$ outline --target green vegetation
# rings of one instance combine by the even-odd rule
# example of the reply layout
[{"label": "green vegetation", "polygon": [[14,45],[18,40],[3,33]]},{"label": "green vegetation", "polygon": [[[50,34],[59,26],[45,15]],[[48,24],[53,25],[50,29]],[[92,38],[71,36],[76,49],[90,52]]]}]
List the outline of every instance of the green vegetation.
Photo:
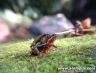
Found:
[{"label": "green vegetation", "polygon": [[[61,47],[60,49],[56,49],[52,48],[52,49],[48,54],[44,55],[45,56],[41,58],[37,57],[29,57],[28,54],[30,51],[30,47],[29,47],[33,40],[31,39],[21,41],[19,40],[12,41],[8,43],[0,44],[0,73],[68,73],[63,71],[62,69],[60,70],[61,67],[64,68],[72,67],[77,68],[75,67],[82,68],[81,70],[80,68],[80,73],[96,73],[96,71],[93,70],[95,69],[87,70],[83,70],[84,68],[91,67],[89,68],[94,68],[96,65],[96,54],[94,59],[93,56],[95,56],[91,53],[94,53],[90,50],[95,49],[96,51],[96,34],[94,35],[86,35],[78,37],[67,38],[59,39],[55,42],[56,45]],[[69,73],[73,73],[72,72],[72,71],[70,72]]]}]

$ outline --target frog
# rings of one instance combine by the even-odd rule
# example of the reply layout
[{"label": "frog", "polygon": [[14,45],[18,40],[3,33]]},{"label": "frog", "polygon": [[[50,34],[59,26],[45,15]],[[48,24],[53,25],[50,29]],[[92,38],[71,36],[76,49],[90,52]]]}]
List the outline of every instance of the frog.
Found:
[{"label": "frog", "polygon": [[39,36],[32,42],[32,43],[30,47],[31,49],[31,53],[30,51],[31,56],[41,56],[47,53],[48,53],[48,52],[51,48],[52,47],[57,48],[56,44],[55,46],[54,44],[55,40],[56,42],[57,36],[56,34],[43,34]]}]

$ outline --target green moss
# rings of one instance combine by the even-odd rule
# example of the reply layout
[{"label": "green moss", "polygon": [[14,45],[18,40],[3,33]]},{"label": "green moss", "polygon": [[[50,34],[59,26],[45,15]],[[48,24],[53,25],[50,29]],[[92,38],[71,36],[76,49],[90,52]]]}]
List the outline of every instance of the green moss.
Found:
[{"label": "green moss", "polygon": [[[10,42],[6,43],[0,44],[0,73],[62,73],[63,70],[61,69],[58,70],[58,68],[63,67],[61,68],[72,67],[76,67],[80,68],[87,67],[85,68],[89,67],[94,68],[96,65],[96,59],[93,59],[92,56],[92,52],[89,52],[93,49],[96,49],[96,36],[95,34],[93,35],[88,35],[77,37],[68,38],[58,39],[56,40],[55,45],[62,47],[60,49],[56,49],[52,48],[52,50],[47,54],[43,57],[42,58],[34,57],[29,57],[27,56],[30,51],[30,47],[29,47],[33,40],[33,39],[24,40],[22,41],[18,40],[14,40]],[[93,72],[95,73],[94,70],[83,70],[83,72],[81,72],[82,70],[79,71],[82,73],[93,73]],[[67,73],[69,72],[64,72]]]}]

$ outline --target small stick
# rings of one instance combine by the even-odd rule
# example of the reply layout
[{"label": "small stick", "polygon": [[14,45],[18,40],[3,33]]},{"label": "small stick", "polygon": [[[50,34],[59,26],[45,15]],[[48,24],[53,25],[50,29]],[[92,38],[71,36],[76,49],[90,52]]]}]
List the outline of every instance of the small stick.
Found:
[{"label": "small stick", "polygon": [[66,31],[62,32],[55,33],[56,35],[65,34],[76,31],[74,30],[64,30]]},{"label": "small stick", "polygon": [[94,29],[83,29],[84,32],[91,32],[89,31],[94,32]]}]

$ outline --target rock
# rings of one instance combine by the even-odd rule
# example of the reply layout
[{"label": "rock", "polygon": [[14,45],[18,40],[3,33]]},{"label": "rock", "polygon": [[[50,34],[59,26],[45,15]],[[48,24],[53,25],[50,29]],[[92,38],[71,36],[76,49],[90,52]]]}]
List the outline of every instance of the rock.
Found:
[{"label": "rock", "polygon": [[1,18],[0,20],[0,42],[5,42],[11,39],[11,33],[10,29],[6,23],[7,22],[4,22]]},{"label": "rock", "polygon": [[[35,35],[35,33],[38,33],[38,34],[36,34],[36,36],[40,35],[40,34],[54,34],[54,33],[66,31],[65,30],[72,30],[72,28],[74,28],[74,25],[63,14],[60,13],[60,14],[57,14],[56,16],[45,16],[43,17],[41,19],[33,23],[32,26],[29,29],[30,32],[32,35]],[[35,31],[34,30],[35,30]],[[33,31],[34,31],[34,32]],[[33,32],[33,33],[32,32]]]}]

